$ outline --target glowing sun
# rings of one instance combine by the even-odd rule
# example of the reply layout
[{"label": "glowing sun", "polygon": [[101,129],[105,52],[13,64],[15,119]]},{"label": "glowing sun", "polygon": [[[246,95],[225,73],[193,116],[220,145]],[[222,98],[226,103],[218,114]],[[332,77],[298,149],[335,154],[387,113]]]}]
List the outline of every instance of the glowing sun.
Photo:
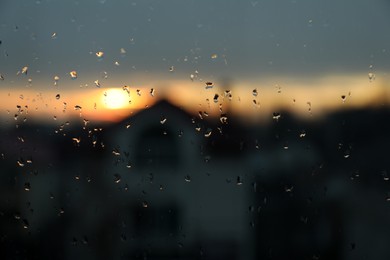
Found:
[{"label": "glowing sun", "polygon": [[109,109],[120,109],[125,108],[128,104],[129,98],[127,92],[126,92],[121,89],[109,89],[104,93],[103,97],[103,101],[105,106]]}]

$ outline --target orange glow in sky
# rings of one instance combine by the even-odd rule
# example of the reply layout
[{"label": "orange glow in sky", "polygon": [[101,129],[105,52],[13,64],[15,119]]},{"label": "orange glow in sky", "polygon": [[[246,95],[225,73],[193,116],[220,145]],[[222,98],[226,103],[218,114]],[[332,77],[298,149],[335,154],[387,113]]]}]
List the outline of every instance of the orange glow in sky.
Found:
[{"label": "orange glow in sky", "polygon": [[302,117],[317,118],[331,111],[350,108],[387,105],[390,97],[387,87],[389,81],[385,73],[383,77],[377,76],[375,80],[369,80],[367,75],[331,75],[326,77],[303,80],[290,77],[253,80],[234,82],[227,87],[216,81],[212,88],[206,88],[205,81],[177,81],[173,80],[157,83],[147,87],[126,86],[106,88],[53,89],[17,88],[0,90],[0,94],[3,98],[0,104],[0,117],[8,117],[17,120],[24,118],[48,122],[75,117],[79,117],[99,121],[118,121],[134,114],[141,110],[151,106],[160,99],[165,99],[195,115],[200,111],[205,111],[211,116],[218,116],[222,113],[237,116],[254,123],[271,119],[273,112],[289,111]]}]

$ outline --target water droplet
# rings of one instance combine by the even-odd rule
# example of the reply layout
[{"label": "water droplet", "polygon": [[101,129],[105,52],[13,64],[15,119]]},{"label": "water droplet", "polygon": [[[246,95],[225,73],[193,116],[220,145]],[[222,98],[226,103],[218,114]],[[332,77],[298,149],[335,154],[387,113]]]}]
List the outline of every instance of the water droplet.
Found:
[{"label": "water droplet", "polygon": [[345,103],[346,99],[346,95],[341,95],[342,102]]},{"label": "water droplet", "polygon": [[368,77],[370,82],[373,82],[371,81],[375,80],[375,74],[370,72],[369,74],[368,72]]},{"label": "water droplet", "polygon": [[208,128],[204,134],[204,135],[206,138],[210,137],[212,133],[212,129]]},{"label": "water droplet", "polygon": [[237,176],[236,184],[238,185],[242,185],[243,184],[242,180],[240,176]]},{"label": "water droplet", "polygon": [[167,120],[166,117],[163,116],[160,121],[161,124],[164,124],[166,121]]},{"label": "water droplet", "polygon": [[215,94],[213,99],[214,103],[217,103],[218,101],[219,95],[217,94]]},{"label": "water droplet", "polygon": [[206,84],[205,89],[210,89],[214,87],[214,84],[211,82],[207,82],[206,81],[205,86]]},{"label": "water droplet", "polygon": [[117,60],[116,62],[115,60],[114,65],[119,66],[120,66],[120,64]]},{"label": "water droplet", "polygon": [[221,114],[220,118],[220,122],[223,124],[227,124],[227,122],[228,118],[226,114]]},{"label": "water droplet", "polygon": [[385,181],[389,181],[389,179],[390,179],[386,170],[384,170],[380,173],[382,173],[383,179]]},{"label": "water droplet", "polygon": [[31,187],[30,183],[28,182],[27,181],[24,185],[24,190],[26,191],[30,191]]},{"label": "water droplet", "polygon": [[277,121],[280,119],[281,115],[280,113],[274,112],[273,115],[273,119]]},{"label": "water droplet", "polygon": [[25,66],[21,69],[21,73],[27,75],[28,71],[28,66]]},{"label": "water droplet", "polygon": [[71,77],[71,79],[77,79],[78,75],[77,76],[77,71],[73,71],[75,70],[72,71],[69,73]]},{"label": "water droplet", "polygon": [[[100,88],[101,86],[100,82],[98,81],[100,80],[95,80],[94,83],[96,87]],[[86,86],[87,86],[87,85],[86,84]]]},{"label": "water droplet", "polygon": [[302,130],[299,136],[301,138],[302,138],[306,136],[306,134],[305,130]]},{"label": "water droplet", "polygon": [[202,111],[199,111],[198,114],[200,119],[203,120]]},{"label": "water droplet", "polygon": [[60,94],[56,94],[55,98],[58,100],[60,99]]},{"label": "water droplet", "polygon": [[232,94],[231,90],[226,90],[225,89],[224,96],[228,98],[230,102],[232,99]]},{"label": "water droplet", "polygon": [[174,66],[170,66],[169,68],[169,72],[174,72],[175,69]]},{"label": "water droplet", "polygon": [[54,76],[53,80],[54,78],[54,85],[57,86],[58,84],[58,80],[59,82],[60,77],[56,75],[57,76]]},{"label": "water droplet", "polygon": [[53,32],[51,36],[52,39],[56,39],[57,37],[57,33],[55,32]]},{"label": "water droplet", "polygon": [[112,154],[114,154],[116,156],[120,156],[120,152],[119,152],[118,148],[114,148],[112,152]]},{"label": "water droplet", "polygon": [[84,236],[82,240],[82,242],[84,245],[88,245],[88,240],[87,236]]},{"label": "water droplet", "polygon": [[155,94],[155,92],[154,88],[151,88],[150,93],[150,94],[153,98]]},{"label": "water droplet", "polygon": [[141,90],[137,89],[136,92],[138,96],[141,96]]},{"label": "water droplet", "polygon": [[259,140],[255,140],[255,147],[256,149],[260,149],[260,145],[258,141]]},{"label": "water droplet", "polygon": [[4,80],[5,79],[3,75],[1,73],[0,75],[0,80]]},{"label": "water droplet", "polygon": [[187,182],[191,182],[191,177],[188,175],[185,176],[185,181]]},{"label": "water droplet", "polygon": [[285,192],[289,193],[293,191],[294,187],[295,186],[285,186]]},{"label": "water droplet", "polygon": [[120,54],[124,55],[125,53],[126,55],[126,50],[124,48],[120,48]]},{"label": "water droplet", "polygon": [[14,214],[14,218],[17,220],[20,220],[21,219],[20,212],[19,214],[18,212]]},{"label": "water droplet", "polygon": [[96,51],[96,55],[98,58],[102,58],[104,56],[104,52],[102,51],[98,51],[97,53]]},{"label": "water droplet", "polygon": [[82,109],[82,107],[78,105],[76,105],[75,104],[74,109],[78,111]]},{"label": "water droplet", "polygon": [[121,176],[118,174],[114,174],[114,177],[115,183],[119,183],[121,180]]},{"label": "water droplet", "polygon": [[211,59],[215,59],[219,57],[218,56],[217,54],[212,54],[211,57]]},{"label": "water droplet", "polygon": [[27,219],[23,219],[22,221],[23,223],[23,227],[24,229],[28,229],[29,227],[29,223]]},{"label": "water droplet", "polygon": [[253,89],[252,94],[252,95],[256,97],[257,95],[258,97],[258,93],[257,89]]},{"label": "water droplet", "polygon": [[148,203],[145,201],[142,202],[142,207],[147,208],[148,207]]},{"label": "water droplet", "polygon": [[23,167],[24,167],[25,164],[23,159],[22,158],[18,160],[17,161],[18,166]]},{"label": "water droplet", "polygon": [[74,141],[74,143],[79,144],[81,142],[81,138],[78,138],[74,137],[73,136],[72,141]]},{"label": "water droplet", "polygon": [[104,71],[100,73],[102,78],[105,79],[109,78],[108,77],[108,73],[105,71]]}]

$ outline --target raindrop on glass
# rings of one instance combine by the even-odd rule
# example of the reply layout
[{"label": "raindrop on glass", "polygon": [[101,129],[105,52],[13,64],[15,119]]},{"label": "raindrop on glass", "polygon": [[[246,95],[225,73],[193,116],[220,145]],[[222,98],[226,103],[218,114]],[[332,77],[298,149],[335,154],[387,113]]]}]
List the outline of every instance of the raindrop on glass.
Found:
[{"label": "raindrop on glass", "polygon": [[77,76],[77,71],[73,71],[75,70],[72,71],[69,73],[71,77],[71,79],[77,79],[78,75]]},{"label": "raindrop on glass", "polygon": [[214,87],[214,84],[211,82],[207,82],[206,81],[205,86],[206,84],[205,89],[210,89]]},{"label": "raindrop on glass", "polygon": [[236,184],[238,185],[242,185],[243,184],[242,180],[240,176],[237,176]]},{"label": "raindrop on glass", "polygon": [[57,86],[58,84],[59,78],[60,80],[59,76],[55,75],[57,76],[54,76],[53,80],[54,78],[54,85]]},{"label": "raindrop on glass", "polygon": [[217,94],[215,94],[213,99],[214,103],[217,103],[218,101],[219,95]]},{"label": "raindrop on glass", "polygon": [[209,137],[210,137],[212,133],[212,129],[208,128],[204,134],[204,137],[208,138]]},{"label": "raindrop on glass", "polygon": [[221,114],[220,118],[220,122],[223,124],[227,124],[228,116],[227,118],[226,114]]},{"label": "raindrop on glass", "polygon": [[96,87],[100,88],[101,86],[100,82],[98,81],[100,80],[95,80],[94,83]]},{"label": "raindrop on glass", "polygon": [[273,119],[277,121],[279,120],[281,116],[280,113],[274,112],[273,115]]},{"label": "raindrop on glass", "polygon": [[373,82],[371,81],[375,80],[375,74],[370,72],[369,74],[368,72],[368,77],[370,82]]},{"label": "raindrop on glass", "polygon": [[27,181],[24,185],[24,190],[26,191],[30,191],[31,187],[30,183],[28,182]]},{"label": "raindrop on glass", "polygon": [[119,183],[121,180],[121,176],[118,174],[114,174],[114,179],[115,183]]},{"label": "raindrop on glass", "polygon": [[116,156],[120,156],[120,152],[119,152],[118,148],[114,148],[112,152],[112,154],[114,154]]},{"label": "raindrop on glass", "polygon": [[226,90],[225,89],[224,96],[228,98],[230,102],[232,99],[232,94],[231,90]]},{"label": "raindrop on glass", "polygon": [[257,89],[253,89],[252,94],[252,95],[256,97],[257,95],[258,97],[258,93]]},{"label": "raindrop on glass", "polygon": [[28,66],[24,66],[21,71],[21,73],[27,75],[28,71]]},{"label": "raindrop on glass", "polygon": [[102,51],[98,51],[97,53],[96,51],[96,55],[98,58],[102,58],[104,56],[104,52]]},{"label": "raindrop on glass", "polygon": [[22,221],[23,223],[23,227],[24,229],[28,229],[29,227],[29,223],[27,219],[23,219]]}]

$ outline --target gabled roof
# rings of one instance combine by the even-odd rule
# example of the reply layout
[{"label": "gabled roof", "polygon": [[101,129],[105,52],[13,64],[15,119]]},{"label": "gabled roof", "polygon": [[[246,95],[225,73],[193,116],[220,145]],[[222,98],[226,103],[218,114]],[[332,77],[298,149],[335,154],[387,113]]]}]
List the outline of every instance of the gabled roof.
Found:
[{"label": "gabled roof", "polygon": [[133,128],[137,128],[141,125],[155,125],[185,127],[192,127],[192,118],[195,117],[183,109],[174,105],[168,101],[163,99],[159,101],[150,107],[142,110],[134,115],[130,116],[115,124],[107,130],[109,131],[107,132],[116,131],[119,129]]}]

